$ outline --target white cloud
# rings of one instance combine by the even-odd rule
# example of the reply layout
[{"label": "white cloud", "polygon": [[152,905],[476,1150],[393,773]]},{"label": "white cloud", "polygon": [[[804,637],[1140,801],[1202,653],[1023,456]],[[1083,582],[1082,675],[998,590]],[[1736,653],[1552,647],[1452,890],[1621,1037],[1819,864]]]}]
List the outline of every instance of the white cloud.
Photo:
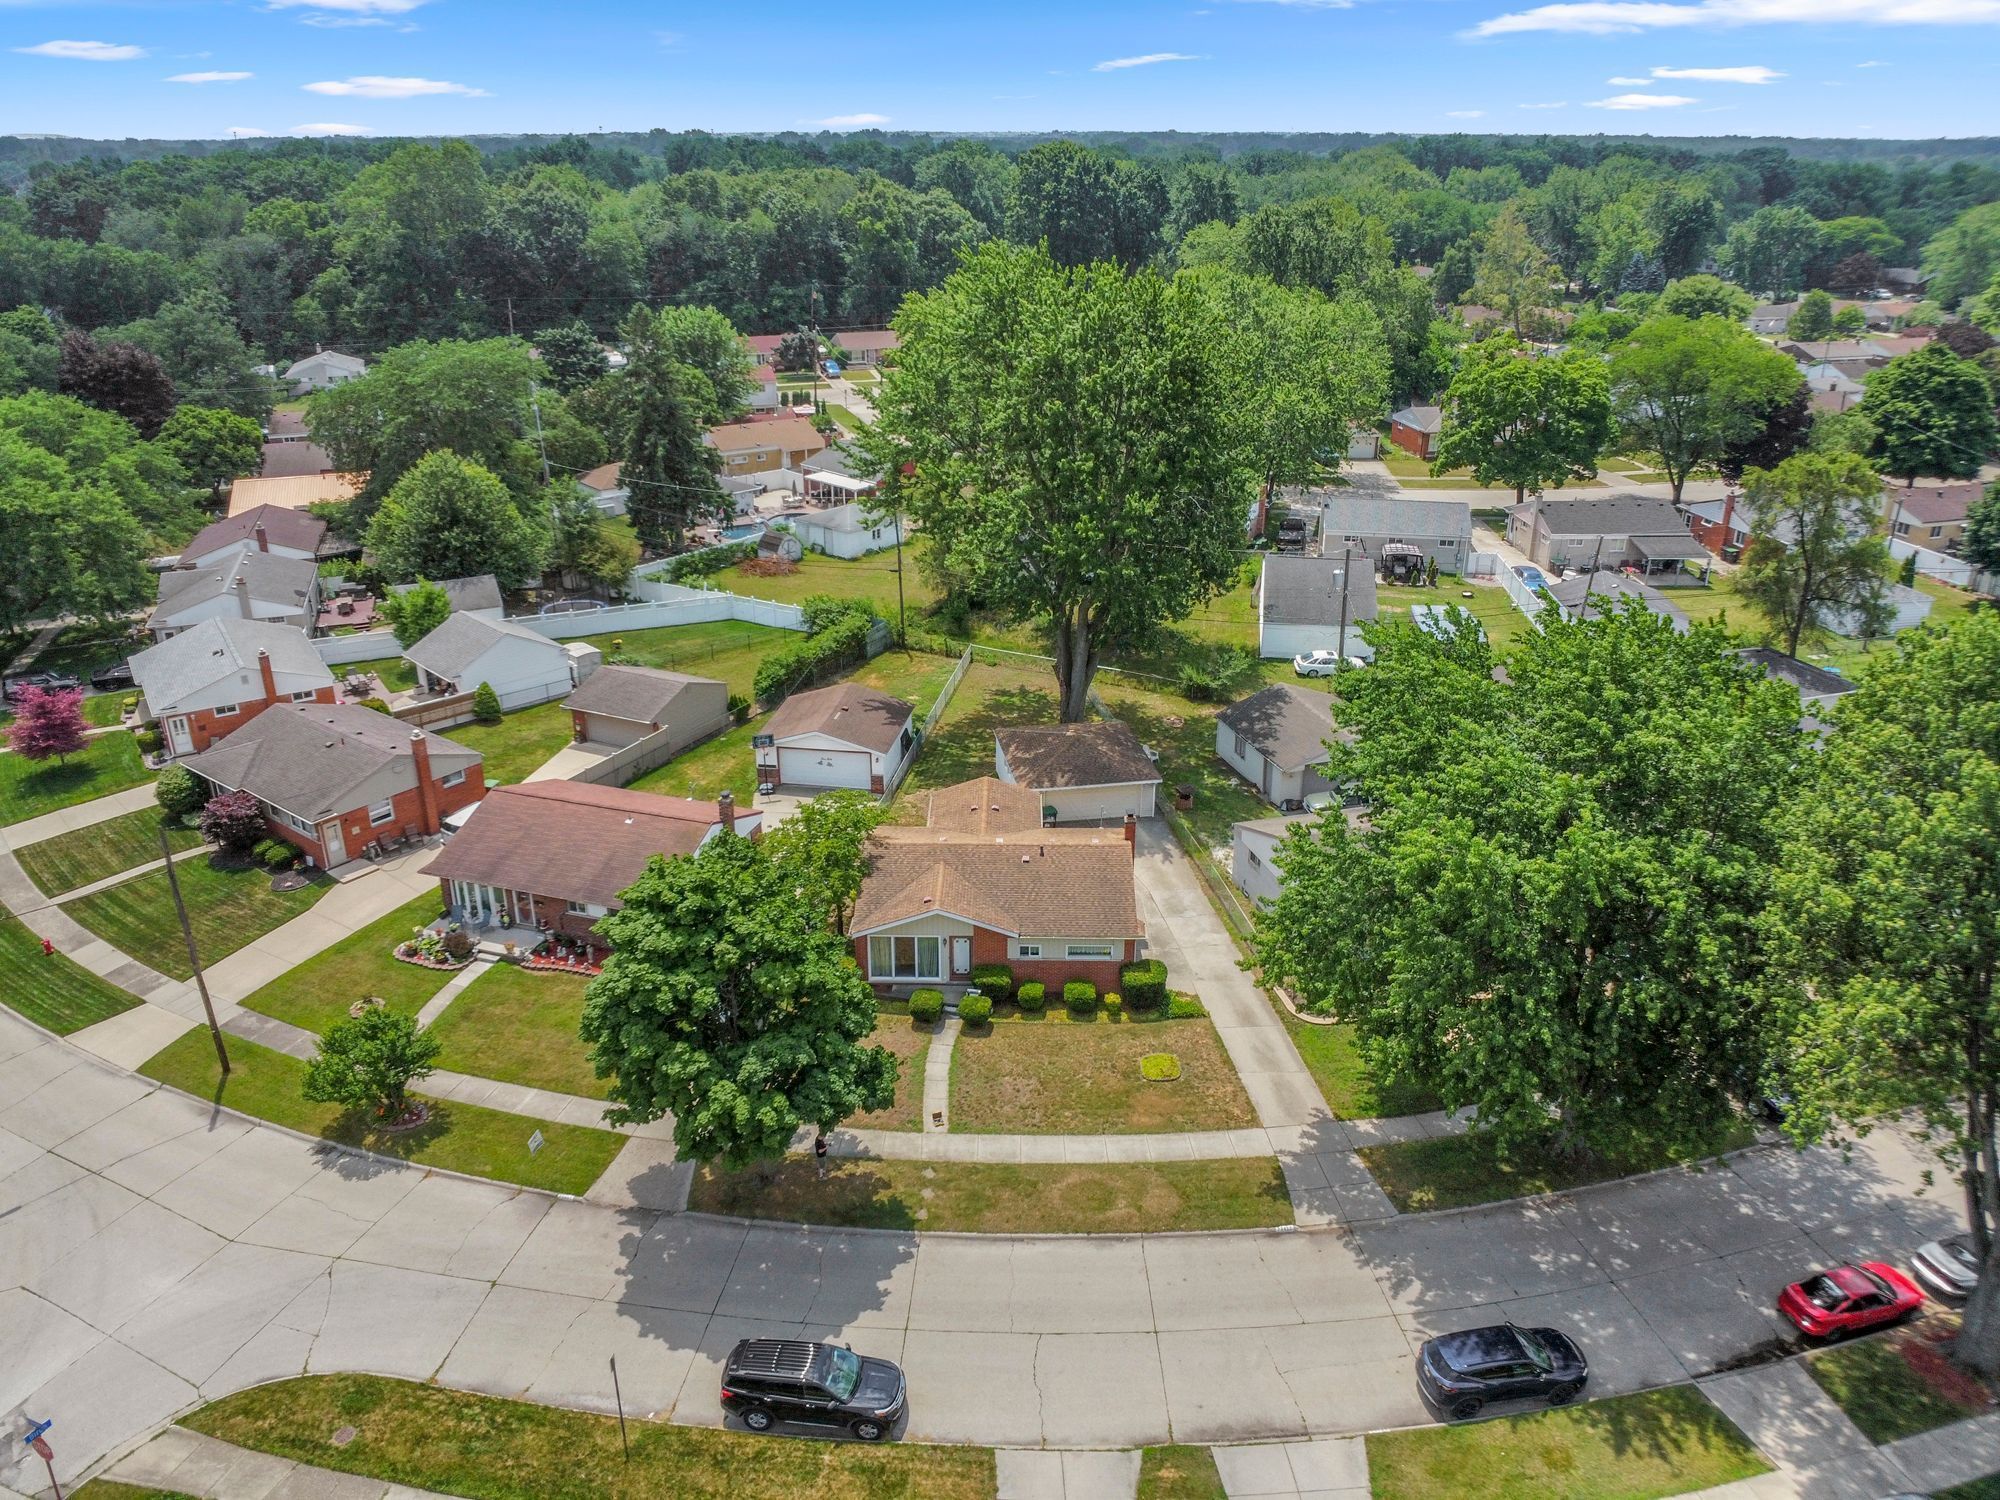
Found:
[{"label": "white cloud", "polygon": [[366,136],[375,133],[371,127],[342,123],[313,123],[294,126],[289,133],[296,136]]},{"label": "white cloud", "polygon": [[866,112],[834,116],[816,120],[801,122],[829,129],[843,129],[881,126],[890,122],[890,116]]},{"label": "white cloud", "polygon": [[1651,71],[1652,78],[1663,79],[1762,85],[1789,75],[1763,66],[1735,66],[1733,67],[1687,68],[1653,67]]},{"label": "white cloud", "polygon": [[1455,110],[1446,112],[1447,118],[1460,119],[1475,119],[1483,117],[1485,110]]},{"label": "white cloud", "polygon": [[1856,69],[1869,69],[1890,66],[1890,64],[1881,61],[1873,60],[1869,60],[1855,64]]},{"label": "white cloud", "polygon": [[453,95],[472,97],[487,97],[487,91],[461,84],[414,77],[391,77],[375,75],[364,75],[337,81],[312,82],[302,86],[305,91],[330,96],[376,99],[405,99],[424,96]]},{"label": "white cloud", "polygon": [[63,59],[102,62],[126,61],[146,57],[146,48],[127,44],[114,44],[90,40],[53,40],[39,44],[14,48],[17,53]]},{"label": "white cloud", "polygon": [[2000,0],[1695,0],[1691,3],[1671,3],[1667,0],[1560,0],[1484,20],[1465,34],[1472,37],[1541,32],[1611,35],[1662,29],[1801,23],[1834,23],[1900,25],[2000,23]]},{"label": "white cloud", "polygon": [[1650,86],[1650,79],[1645,77],[1619,76],[1614,76],[1607,79],[1607,83],[1616,86]]},{"label": "white cloud", "polygon": [[250,79],[255,75],[247,71],[207,71],[179,74],[168,77],[165,81],[173,83],[192,84],[200,84],[234,82]]},{"label": "white cloud", "polygon": [[1173,52],[1161,52],[1107,60],[1096,63],[1091,70],[1095,72],[1109,72],[1169,62],[1200,60],[1198,56]]},{"label": "white cloud", "polygon": [[267,0],[267,8],[274,10],[303,8],[312,10],[371,16],[390,15],[400,16],[418,8],[426,0]]},{"label": "white cloud", "polygon": [[1521,103],[1517,107],[1524,110],[1546,110],[1568,108],[1567,101]]},{"label": "white cloud", "polygon": [[1626,93],[1595,101],[1590,101],[1587,107],[1624,111],[1634,111],[1682,107],[1699,101],[1693,98],[1685,96],[1641,93]]},{"label": "white cloud", "polygon": [[358,16],[321,13],[310,13],[300,17],[301,24],[318,28],[395,27],[401,31],[410,31],[418,29],[411,25],[398,26],[394,21],[378,16]]}]

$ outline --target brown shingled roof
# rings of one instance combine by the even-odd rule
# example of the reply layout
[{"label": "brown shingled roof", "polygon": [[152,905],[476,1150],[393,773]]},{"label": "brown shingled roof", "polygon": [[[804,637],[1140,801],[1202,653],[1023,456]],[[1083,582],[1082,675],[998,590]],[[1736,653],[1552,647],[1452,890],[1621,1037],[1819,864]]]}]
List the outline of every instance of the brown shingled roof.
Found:
[{"label": "brown shingled roof", "polygon": [[995,836],[955,831],[886,826],[870,837],[871,869],[856,900],[849,931],[857,935],[930,913],[950,913],[985,928],[1013,935],[1117,939],[1144,936],[1135,898],[1133,848],[1118,829],[1039,829]]},{"label": "brown shingled roof", "polygon": [[1160,782],[1162,777],[1132,730],[1120,720],[999,729],[995,740],[1015,781],[1038,790],[1057,787],[1083,787]]},{"label": "brown shingled roof", "polygon": [[1041,821],[1041,800],[1032,788],[986,776],[930,792],[926,800],[926,824],[934,830],[994,834],[1040,827]]},{"label": "brown shingled roof", "polygon": [[914,715],[909,704],[882,691],[849,681],[789,696],[765,721],[762,731],[780,740],[818,732],[878,752],[886,752],[895,745]]}]

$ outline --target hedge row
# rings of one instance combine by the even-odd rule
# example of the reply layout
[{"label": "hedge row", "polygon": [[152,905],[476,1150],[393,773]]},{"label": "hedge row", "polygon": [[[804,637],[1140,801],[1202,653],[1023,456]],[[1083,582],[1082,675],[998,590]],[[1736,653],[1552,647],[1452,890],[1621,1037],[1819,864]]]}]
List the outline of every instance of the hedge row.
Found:
[{"label": "hedge row", "polygon": [[790,693],[804,687],[816,679],[861,663],[865,656],[870,617],[866,609],[847,609],[823,618],[825,623],[815,626],[812,613],[806,619],[812,632],[792,646],[766,657],[758,667],[754,681],[754,694],[761,703],[772,707]]}]

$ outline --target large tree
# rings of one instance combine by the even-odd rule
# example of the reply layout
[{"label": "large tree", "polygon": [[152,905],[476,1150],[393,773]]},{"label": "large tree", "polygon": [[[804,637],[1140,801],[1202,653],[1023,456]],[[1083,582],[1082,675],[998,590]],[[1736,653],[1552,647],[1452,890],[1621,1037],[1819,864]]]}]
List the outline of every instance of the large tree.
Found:
[{"label": "large tree", "polygon": [[[667,306],[653,312],[643,307],[633,309],[620,335],[632,344],[642,342],[699,375],[706,387],[690,384],[690,390],[700,392],[698,417],[704,424],[725,421],[741,415],[752,386],[749,375],[754,365],[734,326],[720,313],[707,307]],[[650,320],[640,333],[640,320]]]},{"label": "large tree", "polygon": [[1535,313],[1549,306],[1553,299],[1554,264],[1534,240],[1521,213],[1511,205],[1502,210],[1485,239],[1478,263],[1472,293],[1477,301],[1498,311],[1518,338]]},{"label": "large tree", "polygon": [[1914,630],[1841,701],[1816,766],[1812,793],[1794,800],[1784,824],[1777,892],[1765,926],[1788,1037],[1771,1082],[1791,1093],[1785,1128],[1802,1143],[1912,1118],[1961,1187],[1967,1224],[1984,1267],[1956,1346],[1959,1359],[1988,1378],[2000,1377],[2000,1007],[1994,990],[2000,949],[2000,616],[1978,612],[1939,629]]},{"label": "large tree", "polygon": [[1007,209],[1008,232],[1015,241],[1030,245],[1044,241],[1057,264],[1072,266],[1112,257],[1115,248],[1119,193],[1111,160],[1073,141],[1059,140],[1038,144],[1019,155]]},{"label": "large tree", "polygon": [[1807,210],[1791,205],[1764,207],[1730,227],[1718,259],[1728,279],[1749,289],[1781,298],[1794,294],[1802,287],[1806,269],[1821,249],[1822,232],[1819,224]]},{"label": "large tree", "polygon": [[1442,642],[1401,623],[1377,630],[1372,667],[1347,679],[1335,712],[1354,742],[1333,744],[1329,774],[1364,797],[1370,816],[1358,826],[1336,816],[1301,825],[1282,845],[1283,890],[1260,925],[1258,955],[1268,977],[1292,986],[1311,1012],[1351,1024],[1378,1077],[1422,1086],[1453,1110],[1472,1109],[1503,1147],[1550,1142],[1576,1155],[1613,1151],[1635,1139],[1697,1136],[1727,1110],[1743,1069],[1761,1056],[1758,1010],[1747,1002],[1759,962],[1752,932],[1769,880],[1769,819],[1788,794],[1800,759],[1797,696],[1742,666],[1723,632],[1703,627],[1685,635],[1636,604],[1578,623],[1552,620],[1513,655],[1501,681],[1490,649],[1467,630]]},{"label": "large tree", "polygon": [[156,436],[177,404],[175,388],[158,356],[129,342],[98,342],[78,328],[65,333],[61,347],[58,380],[59,391],[125,419],[146,439]]},{"label": "large tree", "polygon": [[366,544],[384,575],[392,581],[462,577],[490,571],[503,588],[514,588],[538,579],[547,542],[546,527],[539,519],[528,516],[500,480],[487,469],[447,450],[421,458],[387,495],[367,527]]},{"label": "large tree", "polygon": [[641,545],[629,519],[607,516],[592,497],[581,492],[578,486],[558,480],[550,499],[551,537],[547,561],[548,569],[560,573],[566,587],[591,587],[614,589],[621,587],[641,557]]},{"label": "large tree", "polygon": [[61,764],[67,755],[82,750],[87,742],[87,726],[83,717],[81,689],[46,690],[30,686],[15,705],[15,717],[7,729],[8,749],[26,761],[37,763],[54,757]]},{"label": "large tree", "polygon": [[1875,457],[1882,471],[1913,485],[1917,477],[1973,478],[2000,438],[1996,428],[1993,390],[1978,367],[1936,342],[1897,358],[1869,373],[1861,408],[1876,429]]},{"label": "large tree", "polygon": [[1715,463],[1718,474],[1731,483],[1739,482],[1744,472],[1752,468],[1771,468],[1807,446],[1814,422],[1811,391],[1802,383],[1790,396],[1767,409],[1758,429],[1726,442]]},{"label": "large tree", "polygon": [[99,338],[135,344],[159,357],[180,401],[226,410],[260,421],[272,410],[275,386],[273,381],[251,373],[257,359],[243,341],[220,292],[206,285],[167,305],[151,316],[100,333]]},{"label": "large tree", "polygon": [[859,439],[889,481],[890,500],[921,526],[943,571],[1007,617],[1049,626],[1064,722],[1085,717],[1090,683],[1105,652],[1138,645],[1234,580],[1257,459],[1247,341],[1233,332],[1196,287],[1105,265],[1061,267],[1041,249],[989,244],[934,292],[908,301],[896,320],[903,347],[878,403],[880,422]]},{"label": "large tree", "polygon": [[844,938],[802,906],[794,878],[758,841],[725,835],[682,858],[655,857],[599,928],[613,952],[587,991],[580,1029],[599,1075],[608,1079],[613,1123],[644,1123],[671,1113],[679,1155],[700,1162],[720,1157],[734,1166],[781,1155],[802,1125],[828,1132],[856,1112],[885,1108],[893,1098],[897,1062],[887,1049],[863,1045],[875,1022],[876,1004]]},{"label": "large tree", "polygon": [[1875,534],[1881,506],[1881,480],[1866,460],[1853,454],[1805,452],[1788,458],[1771,469],[1749,469],[1744,476],[1743,504],[1752,537],[1734,586],[1770,624],[1788,655],[1796,657],[1801,644],[1823,638],[1837,619],[1855,625],[1848,633],[1869,637],[1879,634],[1887,616],[1886,592],[1893,574],[1886,540]]},{"label": "large tree", "polygon": [[262,469],[264,436],[258,423],[233,411],[195,405],[181,405],[164,424],[155,442],[178,461],[191,482],[209,488],[212,499],[219,503],[223,486],[236,478],[256,475]]},{"label": "large tree", "polygon": [[765,848],[792,886],[802,907],[823,914],[829,931],[844,934],[852,907],[868,869],[866,850],[869,833],[886,818],[880,803],[864,792],[836,790],[808,800],[765,838]]},{"label": "large tree", "polygon": [[1480,484],[1511,484],[1518,504],[1528,492],[1595,476],[1598,458],[1610,445],[1614,431],[1608,377],[1602,359],[1582,350],[1540,358],[1511,337],[1489,338],[1469,348],[1449,387],[1433,473],[1469,467]]},{"label": "large tree", "polygon": [[1729,444],[1761,429],[1769,411],[1796,391],[1803,381],[1794,363],[1736,324],[1717,317],[1693,319],[1664,314],[1644,321],[1612,354],[1611,371],[1614,399],[1625,434],[1634,444],[1659,454],[1677,504],[1690,472],[1721,457]]},{"label": "large tree", "polygon": [[1754,308],[1754,299],[1744,290],[1711,274],[1693,274],[1672,281],[1659,296],[1655,311],[1693,318],[1716,315],[1737,323],[1748,318]]},{"label": "large tree", "polygon": [[440,585],[420,577],[415,583],[399,591],[391,591],[381,600],[380,611],[389,622],[399,645],[408,648],[443,624],[453,612],[450,597]]},{"label": "large tree", "polygon": [[686,531],[702,517],[720,512],[726,503],[716,477],[719,456],[702,442],[703,414],[715,398],[706,376],[677,359],[658,318],[639,307],[620,329],[630,361],[618,378],[618,419],[621,425],[621,482],[631,493],[629,511],[641,540],[658,551],[678,551],[684,546]]},{"label": "large tree", "polygon": [[1959,554],[1975,568],[1991,573],[2000,573],[2000,480],[1988,486],[1984,494],[1969,507]]}]

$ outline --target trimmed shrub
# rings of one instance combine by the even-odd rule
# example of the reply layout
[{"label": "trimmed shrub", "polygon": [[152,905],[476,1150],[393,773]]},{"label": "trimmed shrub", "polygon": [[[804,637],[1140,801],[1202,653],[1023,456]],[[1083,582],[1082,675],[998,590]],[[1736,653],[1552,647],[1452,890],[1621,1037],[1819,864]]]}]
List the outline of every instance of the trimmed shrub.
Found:
[{"label": "trimmed shrub", "polygon": [[1181,994],[1174,994],[1170,999],[1167,1009],[1168,1019],[1192,1019],[1204,1017],[1207,1013],[1200,1001],[1191,995]]},{"label": "trimmed shrub", "polygon": [[362,700],[363,707],[385,715],[393,715],[393,710],[387,701],[378,696],[371,696]]},{"label": "trimmed shrub", "polygon": [[162,748],[163,742],[161,734],[155,729],[148,727],[134,731],[135,742],[140,751],[146,754],[155,754]]},{"label": "trimmed shrub", "polygon": [[1120,971],[1121,992],[1130,1008],[1135,1012],[1158,1010],[1167,1004],[1167,968],[1163,961],[1156,958],[1124,965]]},{"label": "trimmed shrub", "polygon": [[871,619],[866,607],[847,606],[834,614],[821,607],[816,616],[810,609],[821,600],[807,600],[809,635],[794,645],[767,656],[758,667],[752,687],[757,701],[774,706],[790,693],[812,685],[814,681],[862,662]]},{"label": "trimmed shrub", "polygon": [[1123,1008],[1123,1002],[1120,995],[1115,992],[1104,994],[1101,999],[1101,1004],[1107,1019],[1118,1020],[1122,1018]]},{"label": "trimmed shrub", "polygon": [[200,830],[204,840],[226,850],[241,853],[251,851],[265,834],[265,821],[259,800],[246,791],[223,792],[208,800],[200,815]]},{"label": "trimmed shrub", "polygon": [[289,868],[300,858],[300,851],[286,840],[268,836],[257,843],[254,850],[255,856],[260,863],[275,871],[281,871]]},{"label": "trimmed shrub", "polygon": [[990,1021],[993,1003],[992,999],[984,993],[971,993],[962,998],[958,1006],[958,1014],[962,1022],[968,1025],[983,1025]]},{"label": "trimmed shrub", "polygon": [[1063,999],[1066,1006],[1073,1015],[1088,1015],[1097,1009],[1098,995],[1095,985],[1087,980],[1075,979],[1065,983],[1063,987]]},{"label": "trimmed shrub", "polygon": [[1181,1076],[1182,1069],[1177,1057],[1167,1053],[1148,1054],[1140,1059],[1141,1076],[1147,1081],[1175,1081]]},{"label": "trimmed shrub", "polygon": [[909,1012],[912,1019],[925,1024],[936,1023],[943,1013],[944,997],[939,990],[932,988],[923,988],[913,991],[909,1001]]},{"label": "trimmed shrub", "polygon": [[127,695],[122,697],[120,702],[121,714],[128,714],[136,711],[138,702],[137,695]]},{"label": "trimmed shrub", "polygon": [[974,966],[970,975],[971,983],[985,995],[1003,999],[1012,994],[1014,987],[1013,972],[1007,964],[983,964]]},{"label": "trimmed shrub", "polygon": [[180,818],[200,813],[205,801],[203,787],[191,771],[182,766],[173,766],[162,772],[155,785],[156,800],[164,812],[173,817]]},{"label": "trimmed shrub", "polygon": [[484,724],[496,724],[502,721],[503,711],[497,693],[489,683],[482,682],[474,692],[472,707],[475,721]]},{"label": "trimmed shrub", "polygon": [[475,944],[471,936],[461,930],[453,930],[445,933],[442,940],[442,947],[450,961],[462,963],[472,956]]},{"label": "trimmed shrub", "polygon": [[1015,995],[1015,1001],[1023,1012],[1037,1014],[1043,1011],[1046,1002],[1045,985],[1038,981],[1028,981],[1020,985]]}]

